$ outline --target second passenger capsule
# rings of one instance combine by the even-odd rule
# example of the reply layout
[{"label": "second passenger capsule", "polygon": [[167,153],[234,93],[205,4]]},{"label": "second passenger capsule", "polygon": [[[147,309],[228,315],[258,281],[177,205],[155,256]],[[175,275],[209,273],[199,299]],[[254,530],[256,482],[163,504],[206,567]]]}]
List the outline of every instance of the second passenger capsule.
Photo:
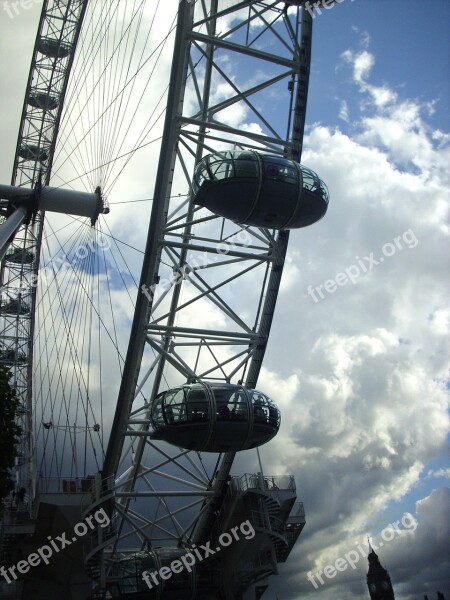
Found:
[{"label": "second passenger capsule", "polygon": [[194,384],[188,384],[162,393],[155,397],[150,406],[150,420],[154,429],[152,438],[163,440],[178,447],[194,450],[212,452],[240,451],[256,447],[266,443],[277,434],[280,424],[280,412],[272,400],[259,391],[246,389],[239,385],[201,382]]},{"label": "second passenger capsule", "polygon": [[315,172],[293,161],[274,154],[246,150],[244,151],[223,151],[205,156],[197,165],[194,173],[193,184],[194,203],[205,207],[214,213],[243,225],[254,226],[273,229],[288,229],[305,227],[321,219],[327,211],[329,197],[328,188]]}]

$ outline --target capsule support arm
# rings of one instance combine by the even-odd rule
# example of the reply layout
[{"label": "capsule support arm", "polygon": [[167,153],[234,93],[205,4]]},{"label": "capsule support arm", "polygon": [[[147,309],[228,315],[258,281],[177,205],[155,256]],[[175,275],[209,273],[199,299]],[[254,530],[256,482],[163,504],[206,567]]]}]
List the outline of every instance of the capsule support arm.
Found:
[{"label": "capsule support arm", "polygon": [[24,207],[19,207],[9,216],[5,222],[0,225],[0,260],[3,259],[10,244],[15,234],[21,225],[25,220],[27,216],[27,209]]},{"label": "capsule support arm", "polygon": [[0,198],[9,201],[8,208],[8,212],[12,212],[15,208],[23,207],[30,216],[38,210],[88,217],[91,219],[91,223],[94,224],[100,213],[106,213],[110,211],[105,206],[101,192],[101,188],[97,187],[94,193],[79,192],[71,189],[57,188],[49,186],[42,187],[38,186],[34,189],[0,184]]}]

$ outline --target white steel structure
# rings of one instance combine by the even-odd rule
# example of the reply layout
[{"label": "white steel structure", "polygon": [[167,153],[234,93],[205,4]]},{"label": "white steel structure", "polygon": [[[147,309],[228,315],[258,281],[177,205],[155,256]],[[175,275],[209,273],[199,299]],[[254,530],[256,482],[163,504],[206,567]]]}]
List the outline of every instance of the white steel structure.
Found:
[{"label": "white steel structure", "polygon": [[[36,547],[45,537],[40,524],[44,515],[54,523],[63,518],[65,526],[102,509],[109,517],[109,527],[97,527],[72,553],[59,552],[58,560],[15,586],[24,598],[66,598],[115,597],[146,598],[223,598],[260,597],[267,587],[266,580],[287,557],[305,522],[302,506],[297,503],[293,477],[229,474],[237,452],[231,423],[229,444],[223,443],[218,453],[200,453],[195,448],[195,424],[192,443],[180,449],[156,439],[155,424],[150,418],[155,397],[164,390],[182,390],[185,384],[255,388],[267,345],[290,232],[235,223],[195,204],[192,173],[205,155],[240,151],[300,162],[308,90],[312,28],[311,15],[297,3],[272,0],[180,0],[166,38],[146,55],[138,39],[141,25],[152,26],[163,7],[157,3],[45,1],[33,59],[16,156],[13,185],[38,189],[49,185],[52,169],[61,177],[52,186],[80,185],[97,200],[95,215],[72,208],[72,214],[90,214],[80,237],[63,233],[69,259],[80,246],[88,249],[80,264],[69,260],[68,279],[56,269],[54,256],[62,251],[61,243],[43,242],[44,215],[39,205],[18,215],[28,223],[20,227],[2,263],[2,360],[13,367],[15,387],[23,400],[20,420],[24,432],[16,482],[27,491],[25,530],[19,530],[16,516],[23,506],[9,511],[3,525],[3,548],[12,563],[26,531]],[[109,229],[102,193],[126,166],[129,157],[151,142],[140,133],[127,149],[124,139],[132,134],[137,110],[145,104],[135,84],[138,73],[160,52],[167,40],[173,41],[173,58],[167,95],[160,95],[142,129],[151,131],[153,115],[164,97],[165,110],[148,233],[139,281],[130,283],[123,274],[127,258],[119,236]],[[216,548],[221,534],[247,520],[254,526],[254,541],[240,540],[198,566],[151,589],[142,578],[143,569],[156,570],[178,557],[206,545]],[[123,357],[112,306],[118,284],[137,289],[128,350]],[[104,394],[110,379],[120,376],[120,387],[110,433],[104,437]],[[40,295],[35,286],[23,284],[32,272],[39,279],[39,258],[52,269],[53,279]],[[2,194],[5,218],[19,206],[17,195],[4,185]],[[110,240],[116,259],[107,259],[99,235]],[[68,226],[57,220],[47,233],[49,239]],[[221,419],[210,392],[210,423]],[[116,362],[100,358],[107,345],[116,353]],[[76,562],[76,578],[60,572]],[[236,126],[238,113],[245,114],[246,128]],[[40,314],[38,306],[53,306],[50,316]],[[107,150],[95,148],[105,137],[109,143]],[[249,404],[249,428],[257,421]],[[68,163],[83,174],[70,177]],[[79,226],[80,218],[71,216],[70,224]],[[139,58],[124,58],[133,49]],[[273,196],[273,212],[277,212],[277,196]],[[109,131],[119,124],[115,139]]]}]

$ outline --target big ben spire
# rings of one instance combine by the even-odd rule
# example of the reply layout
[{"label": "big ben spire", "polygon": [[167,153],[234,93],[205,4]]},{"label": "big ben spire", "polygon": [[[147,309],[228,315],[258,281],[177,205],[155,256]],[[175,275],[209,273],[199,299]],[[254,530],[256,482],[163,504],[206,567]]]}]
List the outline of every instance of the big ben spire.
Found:
[{"label": "big ben spire", "polygon": [[390,577],[387,570],[381,565],[378,556],[370,545],[369,543],[370,552],[368,556],[369,567],[367,575],[367,582],[371,600],[395,600],[394,593]]}]

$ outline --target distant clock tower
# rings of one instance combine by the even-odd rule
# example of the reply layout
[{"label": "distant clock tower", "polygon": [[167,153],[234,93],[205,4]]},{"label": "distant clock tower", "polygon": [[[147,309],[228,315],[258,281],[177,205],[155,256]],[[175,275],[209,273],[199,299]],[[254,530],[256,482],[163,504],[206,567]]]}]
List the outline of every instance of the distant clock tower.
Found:
[{"label": "distant clock tower", "polygon": [[373,549],[369,546],[371,551],[368,556],[369,567],[367,575],[367,582],[371,600],[395,600],[394,593],[389,574],[380,563],[378,556]]}]

